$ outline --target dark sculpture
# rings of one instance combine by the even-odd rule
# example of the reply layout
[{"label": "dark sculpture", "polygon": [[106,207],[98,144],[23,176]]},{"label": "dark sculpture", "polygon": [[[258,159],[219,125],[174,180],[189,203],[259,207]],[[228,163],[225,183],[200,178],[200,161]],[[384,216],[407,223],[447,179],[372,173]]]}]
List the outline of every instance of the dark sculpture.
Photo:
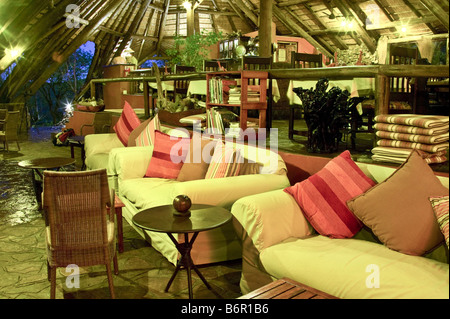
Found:
[{"label": "dark sculpture", "polygon": [[343,136],[343,131],[350,129],[351,121],[354,120],[359,121],[360,114],[356,111],[356,106],[366,98],[356,97],[350,98],[349,92],[338,87],[334,87],[327,91],[329,83],[328,79],[323,78],[318,81],[315,89],[294,88],[293,92],[298,95],[302,103],[304,111],[304,116],[308,129],[308,152],[332,153],[338,150],[338,146]]}]

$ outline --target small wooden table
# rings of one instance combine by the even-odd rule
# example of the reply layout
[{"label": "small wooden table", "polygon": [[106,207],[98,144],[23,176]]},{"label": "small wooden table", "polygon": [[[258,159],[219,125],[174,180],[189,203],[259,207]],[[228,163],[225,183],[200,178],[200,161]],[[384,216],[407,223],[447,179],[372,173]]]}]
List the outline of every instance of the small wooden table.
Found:
[{"label": "small wooden table", "polygon": [[300,283],[288,278],[282,278],[266,285],[251,292],[238,298],[239,299],[340,299],[326,293]]},{"label": "small wooden table", "polygon": [[[177,273],[182,267],[187,270],[189,295],[190,300],[193,298],[192,288],[191,269],[193,269],[208,288],[212,289],[191,259],[191,250],[195,240],[200,232],[220,227],[230,221],[232,217],[231,213],[226,209],[221,207],[208,205],[195,204],[190,207],[191,217],[186,217],[174,216],[174,209],[172,205],[168,205],[156,207],[144,210],[136,214],[133,218],[133,223],[140,228],[151,231],[167,233],[181,255],[179,259],[175,270],[166,287],[165,292],[169,289]],[[184,234],[184,243],[179,243],[172,234],[174,233],[180,233]],[[188,233],[194,233],[189,242]]]},{"label": "small wooden table", "polygon": [[[18,163],[18,167],[19,166],[23,168],[32,169],[31,173],[32,177],[33,185],[35,192],[37,201],[40,205],[41,201],[42,185],[43,178],[41,170],[48,170],[52,169],[57,170],[65,166],[71,165],[75,163],[75,159],[71,158],[59,157],[49,157],[47,158],[38,158],[30,160],[25,160]],[[36,173],[40,178],[38,181],[36,178]]]},{"label": "small wooden table", "polygon": [[71,152],[71,158],[75,158],[74,153],[74,147],[78,147],[81,149],[81,153],[82,165],[81,170],[84,170],[85,168],[85,156],[84,143],[85,137],[81,135],[74,135],[76,136],[69,137],[68,140],[70,146]]}]

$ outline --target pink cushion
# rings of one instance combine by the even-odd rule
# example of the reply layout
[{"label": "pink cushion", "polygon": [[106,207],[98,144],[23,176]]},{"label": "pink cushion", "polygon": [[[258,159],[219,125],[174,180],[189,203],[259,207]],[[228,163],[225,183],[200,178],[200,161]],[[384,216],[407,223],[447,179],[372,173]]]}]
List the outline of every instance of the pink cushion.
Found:
[{"label": "pink cushion", "polygon": [[153,154],[146,172],[145,177],[153,177],[171,179],[176,179],[178,176],[190,146],[190,138],[173,137],[159,131],[155,131],[155,137]]},{"label": "pink cushion", "polygon": [[345,151],[330,161],[318,172],[305,180],[283,190],[293,196],[301,208],[305,216],[314,228],[319,234],[333,238],[351,238],[362,228],[362,224],[347,207],[346,201],[364,192],[376,184],[363,173],[359,167],[353,162],[349,151]]},{"label": "pink cushion", "polygon": [[133,108],[126,101],[121,115],[118,121],[114,127],[114,131],[115,131],[119,139],[123,143],[124,147],[128,145],[128,140],[129,136],[133,130],[137,128],[141,123]]}]

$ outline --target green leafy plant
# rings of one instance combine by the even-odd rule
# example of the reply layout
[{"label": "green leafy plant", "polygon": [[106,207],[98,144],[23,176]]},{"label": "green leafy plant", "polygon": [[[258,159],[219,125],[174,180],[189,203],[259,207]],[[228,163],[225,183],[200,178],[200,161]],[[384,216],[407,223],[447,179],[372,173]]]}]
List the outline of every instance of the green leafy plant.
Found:
[{"label": "green leafy plant", "polygon": [[210,32],[201,31],[201,33],[197,33],[191,36],[185,37],[179,35],[175,35],[175,48],[166,50],[166,54],[170,59],[169,61],[174,65],[195,66],[197,70],[201,70],[203,67],[203,61],[208,58],[208,54],[209,52],[208,47],[219,42],[222,37],[222,33]]}]

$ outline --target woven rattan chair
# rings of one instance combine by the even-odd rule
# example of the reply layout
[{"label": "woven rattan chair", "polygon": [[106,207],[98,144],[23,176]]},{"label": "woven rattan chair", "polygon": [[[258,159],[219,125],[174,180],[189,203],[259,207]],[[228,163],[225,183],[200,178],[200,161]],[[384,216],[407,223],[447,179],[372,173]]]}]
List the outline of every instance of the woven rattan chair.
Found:
[{"label": "woven rattan chair", "polygon": [[[111,266],[111,260],[114,260],[114,270],[117,275],[118,270],[114,221],[114,191],[109,192],[106,169],[78,172],[66,172],[44,171],[43,194],[43,204],[47,226],[46,230],[48,275],[51,282],[51,298],[55,299],[56,285],[56,268],[61,267],[66,267],[71,264],[83,267],[105,264],[106,266],[111,297],[115,298]],[[107,207],[113,207],[109,211],[113,213],[108,214]]]},{"label": "woven rattan chair", "polygon": [[0,110],[0,117],[5,119],[0,119],[0,141],[3,142],[3,147],[9,152],[9,142],[16,142],[18,150],[20,151],[19,141],[18,134],[18,127],[19,121],[20,111],[16,111],[8,112],[4,110]]}]

